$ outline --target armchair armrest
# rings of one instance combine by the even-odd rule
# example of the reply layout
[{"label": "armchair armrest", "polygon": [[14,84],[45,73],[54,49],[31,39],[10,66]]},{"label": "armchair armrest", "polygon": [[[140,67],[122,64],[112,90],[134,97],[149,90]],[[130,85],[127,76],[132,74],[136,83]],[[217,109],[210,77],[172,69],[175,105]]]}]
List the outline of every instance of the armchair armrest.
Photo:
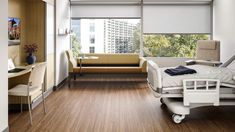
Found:
[{"label": "armchair armrest", "polygon": [[140,62],[139,67],[143,68],[142,69],[142,72],[145,73],[147,72],[147,60],[143,57],[138,58],[140,59]]},{"label": "armchair armrest", "polygon": [[187,64],[185,65],[192,65],[196,64],[196,61],[194,60],[188,60],[184,62]]},{"label": "armchair armrest", "polygon": [[233,78],[234,82],[235,80],[235,75]]},{"label": "armchair armrest", "polygon": [[222,63],[218,61],[203,60],[187,60],[189,61],[185,61],[186,65],[191,65],[198,64],[202,65],[215,66],[220,66]]}]

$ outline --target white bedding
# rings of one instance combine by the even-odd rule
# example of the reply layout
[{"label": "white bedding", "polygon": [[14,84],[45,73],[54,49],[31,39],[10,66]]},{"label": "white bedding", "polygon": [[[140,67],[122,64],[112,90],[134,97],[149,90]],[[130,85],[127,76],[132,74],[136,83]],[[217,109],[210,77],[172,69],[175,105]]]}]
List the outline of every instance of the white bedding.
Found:
[{"label": "white bedding", "polygon": [[198,72],[195,74],[189,74],[185,75],[171,76],[164,72],[165,69],[168,69],[166,68],[161,68],[162,82],[163,89],[164,88],[175,87],[180,87],[183,85],[182,80],[185,79],[218,79],[223,83],[235,84],[235,81],[233,80],[233,76],[235,76],[235,69],[231,68],[221,67],[214,67],[202,65],[194,65],[190,66],[185,66],[187,67],[195,70]]}]

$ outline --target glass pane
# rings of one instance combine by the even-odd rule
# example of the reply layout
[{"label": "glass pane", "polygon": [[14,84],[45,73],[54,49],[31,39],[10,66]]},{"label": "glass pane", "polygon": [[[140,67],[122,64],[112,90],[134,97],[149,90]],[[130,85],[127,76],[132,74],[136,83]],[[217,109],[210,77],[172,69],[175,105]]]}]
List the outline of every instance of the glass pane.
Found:
[{"label": "glass pane", "polygon": [[191,58],[195,57],[196,48],[196,44],[198,40],[207,40],[211,37],[209,35],[205,34],[166,34],[162,35],[161,34],[157,35],[144,35],[144,56],[157,57],[187,57]]},{"label": "glass pane", "polygon": [[91,53],[91,51],[95,53],[139,53],[140,37],[140,20],[138,19],[73,19],[71,23],[71,27],[73,31],[73,35],[71,37],[73,50],[75,54],[75,56],[79,54],[80,53]]}]

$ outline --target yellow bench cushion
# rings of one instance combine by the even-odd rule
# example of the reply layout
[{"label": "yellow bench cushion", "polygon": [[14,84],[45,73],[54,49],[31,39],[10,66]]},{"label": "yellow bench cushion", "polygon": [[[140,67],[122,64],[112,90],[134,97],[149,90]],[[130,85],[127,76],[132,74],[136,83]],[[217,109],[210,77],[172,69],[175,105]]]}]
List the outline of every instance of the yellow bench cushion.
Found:
[{"label": "yellow bench cushion", "polygon": [[[96,59],[90,59],[84,60],[83,59],[82,64],[139,64],[139,55],[137,54],[85,54],[85,56],[96,56],[100,58]],[[78,63],[79,65],[79,60]]]}]

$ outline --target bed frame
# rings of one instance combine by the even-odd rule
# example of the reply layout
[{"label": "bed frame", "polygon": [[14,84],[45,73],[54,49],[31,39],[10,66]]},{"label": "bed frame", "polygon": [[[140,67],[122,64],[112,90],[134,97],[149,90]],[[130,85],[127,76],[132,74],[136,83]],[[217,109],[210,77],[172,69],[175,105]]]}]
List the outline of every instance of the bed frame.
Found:
[{"label": "bed frame", "polygon": [[235,105],[235,85],[229,84],[221,83],[219,79],[183,79],[183,86],[181,87],[171,87],[166,89],[171,90],[180,90],[183,92],[174,93],[164,92],[162,84],[161,70],[158,65],[154,62],[152,61],[148,61],[148,78],[147,76],[148,85],[155,97],[160,98],[161,103],[166,105],[174,114],[173,113],[172,120],[176,123],[181,123],[185,116],[190,114],[190,109],[198,107],[209,106]]}]

